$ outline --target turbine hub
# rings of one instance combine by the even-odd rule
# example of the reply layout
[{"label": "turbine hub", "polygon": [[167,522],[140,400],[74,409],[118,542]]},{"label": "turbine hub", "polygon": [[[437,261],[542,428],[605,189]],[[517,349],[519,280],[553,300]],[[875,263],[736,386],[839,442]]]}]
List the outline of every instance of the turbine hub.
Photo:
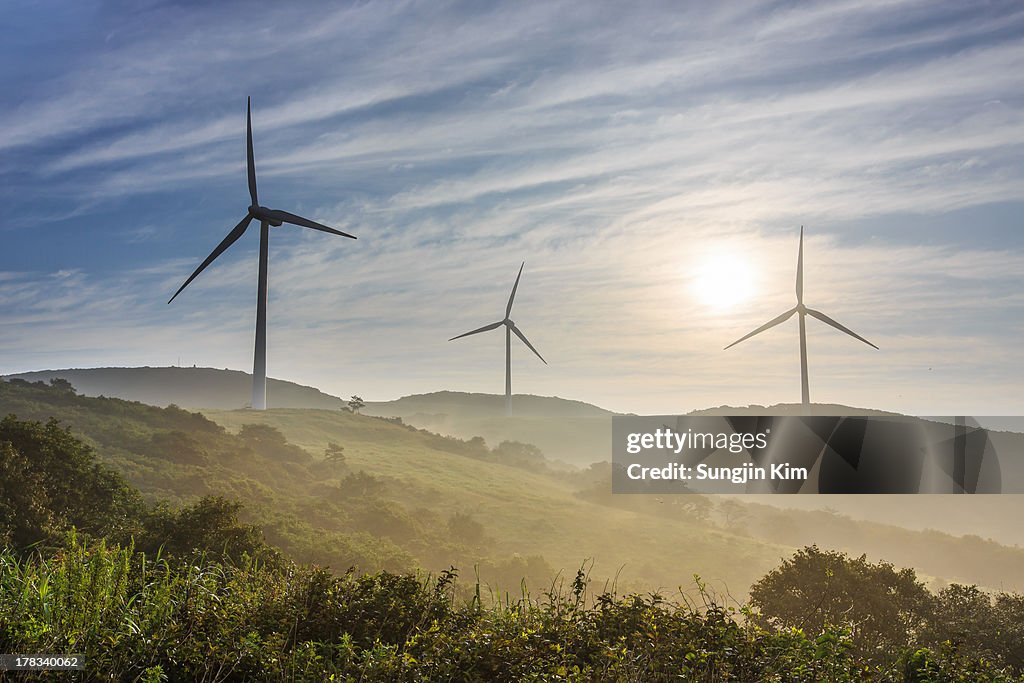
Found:
[{"label": "turbine hub", "polygon": [[259,220],[266,223],[271,226],[277,227],[282,225],[283,223],[281,219],[277,218],[272,214],[272,210],[266,207],[255,205],[249,206],[250,215]]}]

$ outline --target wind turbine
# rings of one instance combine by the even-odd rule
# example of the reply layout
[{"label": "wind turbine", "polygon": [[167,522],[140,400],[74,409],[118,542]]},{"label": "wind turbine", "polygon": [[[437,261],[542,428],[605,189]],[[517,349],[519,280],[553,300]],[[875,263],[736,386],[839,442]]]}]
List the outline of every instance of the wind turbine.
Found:
[{"label": "wind turbine", "polygon": [[247,98],[247,170],[248,186],[251,202],[246,214],[241,220],[189,277],[171,298],[168,305],[210,264],[241,237],[253,220],[259,220],[261,224],[257,307],[253,377],[252,408],[258,410],[266,409],[266,322],[268,291],[268,255],[270,226],[278,227],[286,223],[356,239],[354,236],[300,216],[284,211],[261,206],[258,201],[252,137],[251,112],[251,98]]},{"label": "wind turbine", "polygon": [[505,387],[505,404],[506,414],[510,414],[511,410],[511,335],[515,334],[541,361],[547,364],[546,360],[539,353],[509,317],[512,309],[515,296],[525,262],[521,266],[510,295],[506,308],[505,317],[501,320],[449,339],[450,341],[487,331],[492,330],[504,325],[506,329],[506,364]]},{"label": "wind turbine", "polygon": [[803,300],[803,226],[801,226],[796,281],[796,292],[797,302],[796,306],[725,347],[727,349],[745,340],[786,321],[795,314],[799,314],[799,329],[801,372],[802,403],[805,413],[810,406],[805,323],[805,317],[809,315],[857,339],[874,348],[879,349],[874,344],[819,311],[810,308],[804,305]]}]

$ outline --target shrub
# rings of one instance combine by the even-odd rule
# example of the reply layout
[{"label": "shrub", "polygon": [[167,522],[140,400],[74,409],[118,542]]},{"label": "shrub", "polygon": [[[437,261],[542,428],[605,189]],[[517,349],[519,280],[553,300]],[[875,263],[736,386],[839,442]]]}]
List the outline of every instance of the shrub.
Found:
[{"label": "shrub", "polygon": [[869,563],[864,556],[854,559],[836,551],[822,551],[813,545],[801,550],[754,585],[751,590],[751,605],[758,610],[758,623],[778,629],[795,628],[811,633],[819,633],[830,627],[838,627],[849,631],[858,653],[873,662],[890,661],[909,645],[925,624],[931,605],[932,597],[910,569],[896,570],[889,562]]},{"label": "shrub", "polygon": [[79,441],[52,419],[45,424],[32,421],[19,421],[12,415],[0,421],[0,537],[19,549],[38,542],[53,542],[73,526],[91,535],[126,539],[137,527],[138,515],[142,508],[141,497],[116,473],[98,462],[91,448]]}]

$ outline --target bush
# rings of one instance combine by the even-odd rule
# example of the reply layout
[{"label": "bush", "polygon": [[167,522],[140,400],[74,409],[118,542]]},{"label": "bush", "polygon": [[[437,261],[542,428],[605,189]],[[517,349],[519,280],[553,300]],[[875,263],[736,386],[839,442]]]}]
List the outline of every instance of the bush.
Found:
[{"label": "bush", "polygon": [[293,444],[288,443],[284,435],[277,429],[271,425],[259,424],[246,424],[241,427],[238,437],[257,453],[265,457],[283,462],[291,462],[303,464],[309,464],[313,462],[313,458],[303,449]]},{"label": "bush", "polygon": [[911,569],[896,570],[890,563],[869,563],[864,556],[854,559],[836,551],[822,551],[813,545],[801,550],[754,585],[751,590],[751,605],[758,611],[757,618],[761,625],[777,629],[794,628],[811,633],[819,633],[832,626],[847,630],[859,655],[874,663],[890,662],[911,644],[924,627],[932,605],[932,597]]},{"label": "bush", "polygon": [[485,530],[484,526],[469,514],[461,512],[456,512],[448,519],[447,526],[449,531],[453,538],[462,543],[472,546],[479,545],[484,541],[485,535]]},{"label": "bush", "polygon": [[79,441],[52,419],[45,424],[32,421],[19,421],[12,415],[0,421],[0,538],[16,548],[25,548],[37,542],[54,542],[73,526],[91,535],[125,539],[137,529],[138,517],[142,507],[141,497],[116,473],[98,462],[91,448]]},{"label": "bush", "polygon": [[258,527],[241,523],[238,518],[242,504],[219,497],[210,496],[202,499],[193,505],[175,510],[163,502],[144,515],[144,528],[136,540],[136,548],[151,555],[165,554],[175,557],[186,557],[198,551],[213,559],[224,562],[240,562],[247,556],[258,557],[276,562],[278,554],[264,543],[262,530]]},{"label": "bush", "polygon": [[154,562],[129,548],[86,543],[72,535],[58,553],[28,558],[0,550],[0,652],[82,652],[93,680],[137,680],[163,673],[169,680],[308,681],[341,680],[378,681],[673,681],[810,683],[815,682],[896,681],[978,683],[1017,680],[988,660],[959,652],[951,645],[913,649],[891,668],[869,664],[858,653],[849,630],[832,626],[814,632],[788,628],[770,629],[743,619],[744,611],[720,606],[705,592],[700,605],[672,604],[659,595],[599,595],[588,601],[585,577],[581,570],[567,592],[557,588],[539,599],[522,598],[484,605],[478,597],[461,604],[454,598],[454,569],[435,578],[387,573],[335,576],[322,568],[283,563],[279,567],[251,560],[228,565],[200,557],[189,563]]},{"label": "bush", "polygon": [[186,433],[178,430],[157,432],[151,434],[149,443],[145,448],[147,455],[164,459],[179,464],[205,466],[211,462],[208,454],[197,439]]},{"label": "bush", "polygon": [[534,445],[515,441],[502,441],[492,452],[498,461],[509,466],[535,470],[545,467],[545,457],[542,451]]}]

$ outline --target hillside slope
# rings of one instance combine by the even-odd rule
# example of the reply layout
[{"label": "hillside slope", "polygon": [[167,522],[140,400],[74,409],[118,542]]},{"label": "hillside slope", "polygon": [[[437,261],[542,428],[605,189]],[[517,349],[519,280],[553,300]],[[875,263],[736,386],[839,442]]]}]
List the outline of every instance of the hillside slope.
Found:
[{"label": "hillside slope", "polygon": [[[363,412],[369,415],[400,417],[408,424],[464,439],[481,435],[491,446],[507,440],[533,443],[554,459],[581,466],[609,458],[611,412],[583,402],[553,397],[518,395],[514,397],[513,416],[505,417],[504,396],[441,391],[383,402],[369,402]],[[247,407],[251,396],[251,375],[244,372],[213,368],[137,367],[133,368],[96,368],[45,370],[13,374],[6,378],[48,382],[54,378],[67,379],[81,395],[117,398],[163,407],[173,404],[183,408],[229,410]],[[337,410],[347,407],[347,400],[327,394],[315,388],[277,379],[268,379],[268,405],[274,408],[303,408]]]},{"label": "hillside slope", "polygon": [[[510,466],[482,444],[441,437],[390,421],[336,410],[211,411],[219,424],[175,407],[163,409],[118,399],[86,397],[38,383],[0,382],[0,413],[41,421],[55,416],[96,449],[101,459],[123,473],[142,493],[183,502],[216,493],[245,502],[252,520],[263,525],[269,540],[302,561],[316,561],[342,571],[354,563],[362,569],[410,569],[418,565],[438,572],[454,564],[470,579],[476,566],[485,583],[518,594],[523,577],[529,577],[532,590],[543,592],[557,573],[570,576],[586,561],[593,561],[592,579],[603,583],[624,568],[619,588],[671,587],[687,582],[694,571],[717,578],[742,591],[790,549],[746,538],[681,515],[670,523],[654,521],[635,511],[609,508],[574,495],[579,487],[566,475],[549,472],[541,460],[529,461],[526,466]],[[331,463],[321,457],[332,440],[343,448],[343,461]],[[254,428],[262,423],[283,430]]]},{"label": "hillside slope", "polygon": [[518,441],[534,444],[551,459],[582,467],[611,458],[611,412],[586,403],[558,398],[529,395],[514,395],[511,414],[506,415],[504,396],[443,391],[427,394],[410,396],[387,402],[369,402],[362,412],[367,414],[388,417],[399,417],[408,424],[424,429],[465,439],[480,436],[493,445],[505,441]]},{"label": "hillside slope", "polygon": [[[975,583],[1005,590],[1023,586],[1024,549],[1005,546],[978,536],[959,538],[940,531],[908,531],[897,526],[898,517],[885,522],[860,522],[827,509],[836,497],[820,496],[818,511],[791,511],[766,506],[764,497],[749,496],[739,500],[727,497],[611,495],[606,464],[580,473],[525,480],[516,469],[490,463],[486,468],[450,466],[450,459],[440,463],[432,450],[423,450],[425,433],[406,429],[406,434],[349,430],[331,412],[270,410],[255,417],[281,430],[291,440],[313,452],[332,440],[345,443],[352,462],[367,471],[401,479],[405,489],[403,500],[428,500],[434,509],[469,511],[504,540],[516,540],[508,549],[523,554],[538,552],[567,572],[581,555],[594,558],[601,575],[611,566],[624,568],[621,575],[626,585],[671,586],[686,582],[691,573],[724,578],[737,595],[749,585],[733,578],[745,568],[729,565],[739,555],[758,573],[765,554],[782,558],[788,549],[810,544],[889,560],[943,580]],[[205,414],[232,430],[254,417],[243,411],[212,411]],[[990,496],[990,503],[1009,509],[1020,509],[1020,497]],[[919,495],[916,500],[939,510],[945,497]],[[934,527],[943,528],[941,517],[933,515]],[[873,504],[862,498],[861,506]]]},{"label": "hillside slope", "polygon": [[[424,567],[439,571],[454,563],[465,571],[477,565],[485,578],[513,591],[523,576],[531,576],[535,590],[559,571],[570,577],[584,560],[594,560],[593,578],[600,581],[619,575],[619,588],[668,588],[687,583],[693,573],[722,580],[736,596],[795,547],[811,544],[889,560],[942,579],[1013,590],[1024,589],[1024,549],[1007,547],[983,538],[959,538],[940,532],[917,533],[886,524],[859,522],[831,512],[787,511],[734,502],[724,497],[610,495],[608,472],[600,466],[577,472],[555,472],[526,445],[493,450],[480,440],[462,441],[415,429],[399,422],[336,410],[207,411],[206,416],[115,399],[82,397],[66,390],[23,382],[0,382],[0,413],[41,420],[56,416],[97,447],[99,454],[145,493],[188,502],[206,494],[221,494],[244,501],[255,521],[264,524],[269,539],[304,561],[318,561],[340,569],[354,563],[366,569]],[[332,442],[342,450],[337,462],[327,462],[323,455]],[[935,527],[944,528],[943,516],[935,515]]]},{"label": "hillside slope", "polygon": [[[505,440],[535,444],[549,459],[583,468],[610,458],[611,412],[589,404],[552,397],[516,395],[513,415],[505,418],[503,396],[442,391],[383,402],[370,402],[363,411],[367,414],[402,418],[407,424],[463,439],[480,436],[493,448]],[[1024,512],[1024,496],[971,496],[942,496],[786,496],[754,497],[750,501],[782,508],[837,513],[858,519],[896,525],[915,530],[937,529],[955,535],[974,535],[1024,547],[1024,527],[1016,522]],[[71,370],[49,370],[12,376],[47,381],[53,377],[65,377],[83,394],[123,398],[161,406],[172,404],[192,408],[233,409],[247,404],[252,376],[242,372],[204,368],[96,368]],[[319,408],[335,411],[347,402],[310,387],[272,379],[269,385],[271,405],[284,408]],[[697,415],[793,414],[802,408],[797,403],[768,406],[724,406],[691,412]],[[890,414],[847,406],[814,404],[814,412],[821,414]]]}]

